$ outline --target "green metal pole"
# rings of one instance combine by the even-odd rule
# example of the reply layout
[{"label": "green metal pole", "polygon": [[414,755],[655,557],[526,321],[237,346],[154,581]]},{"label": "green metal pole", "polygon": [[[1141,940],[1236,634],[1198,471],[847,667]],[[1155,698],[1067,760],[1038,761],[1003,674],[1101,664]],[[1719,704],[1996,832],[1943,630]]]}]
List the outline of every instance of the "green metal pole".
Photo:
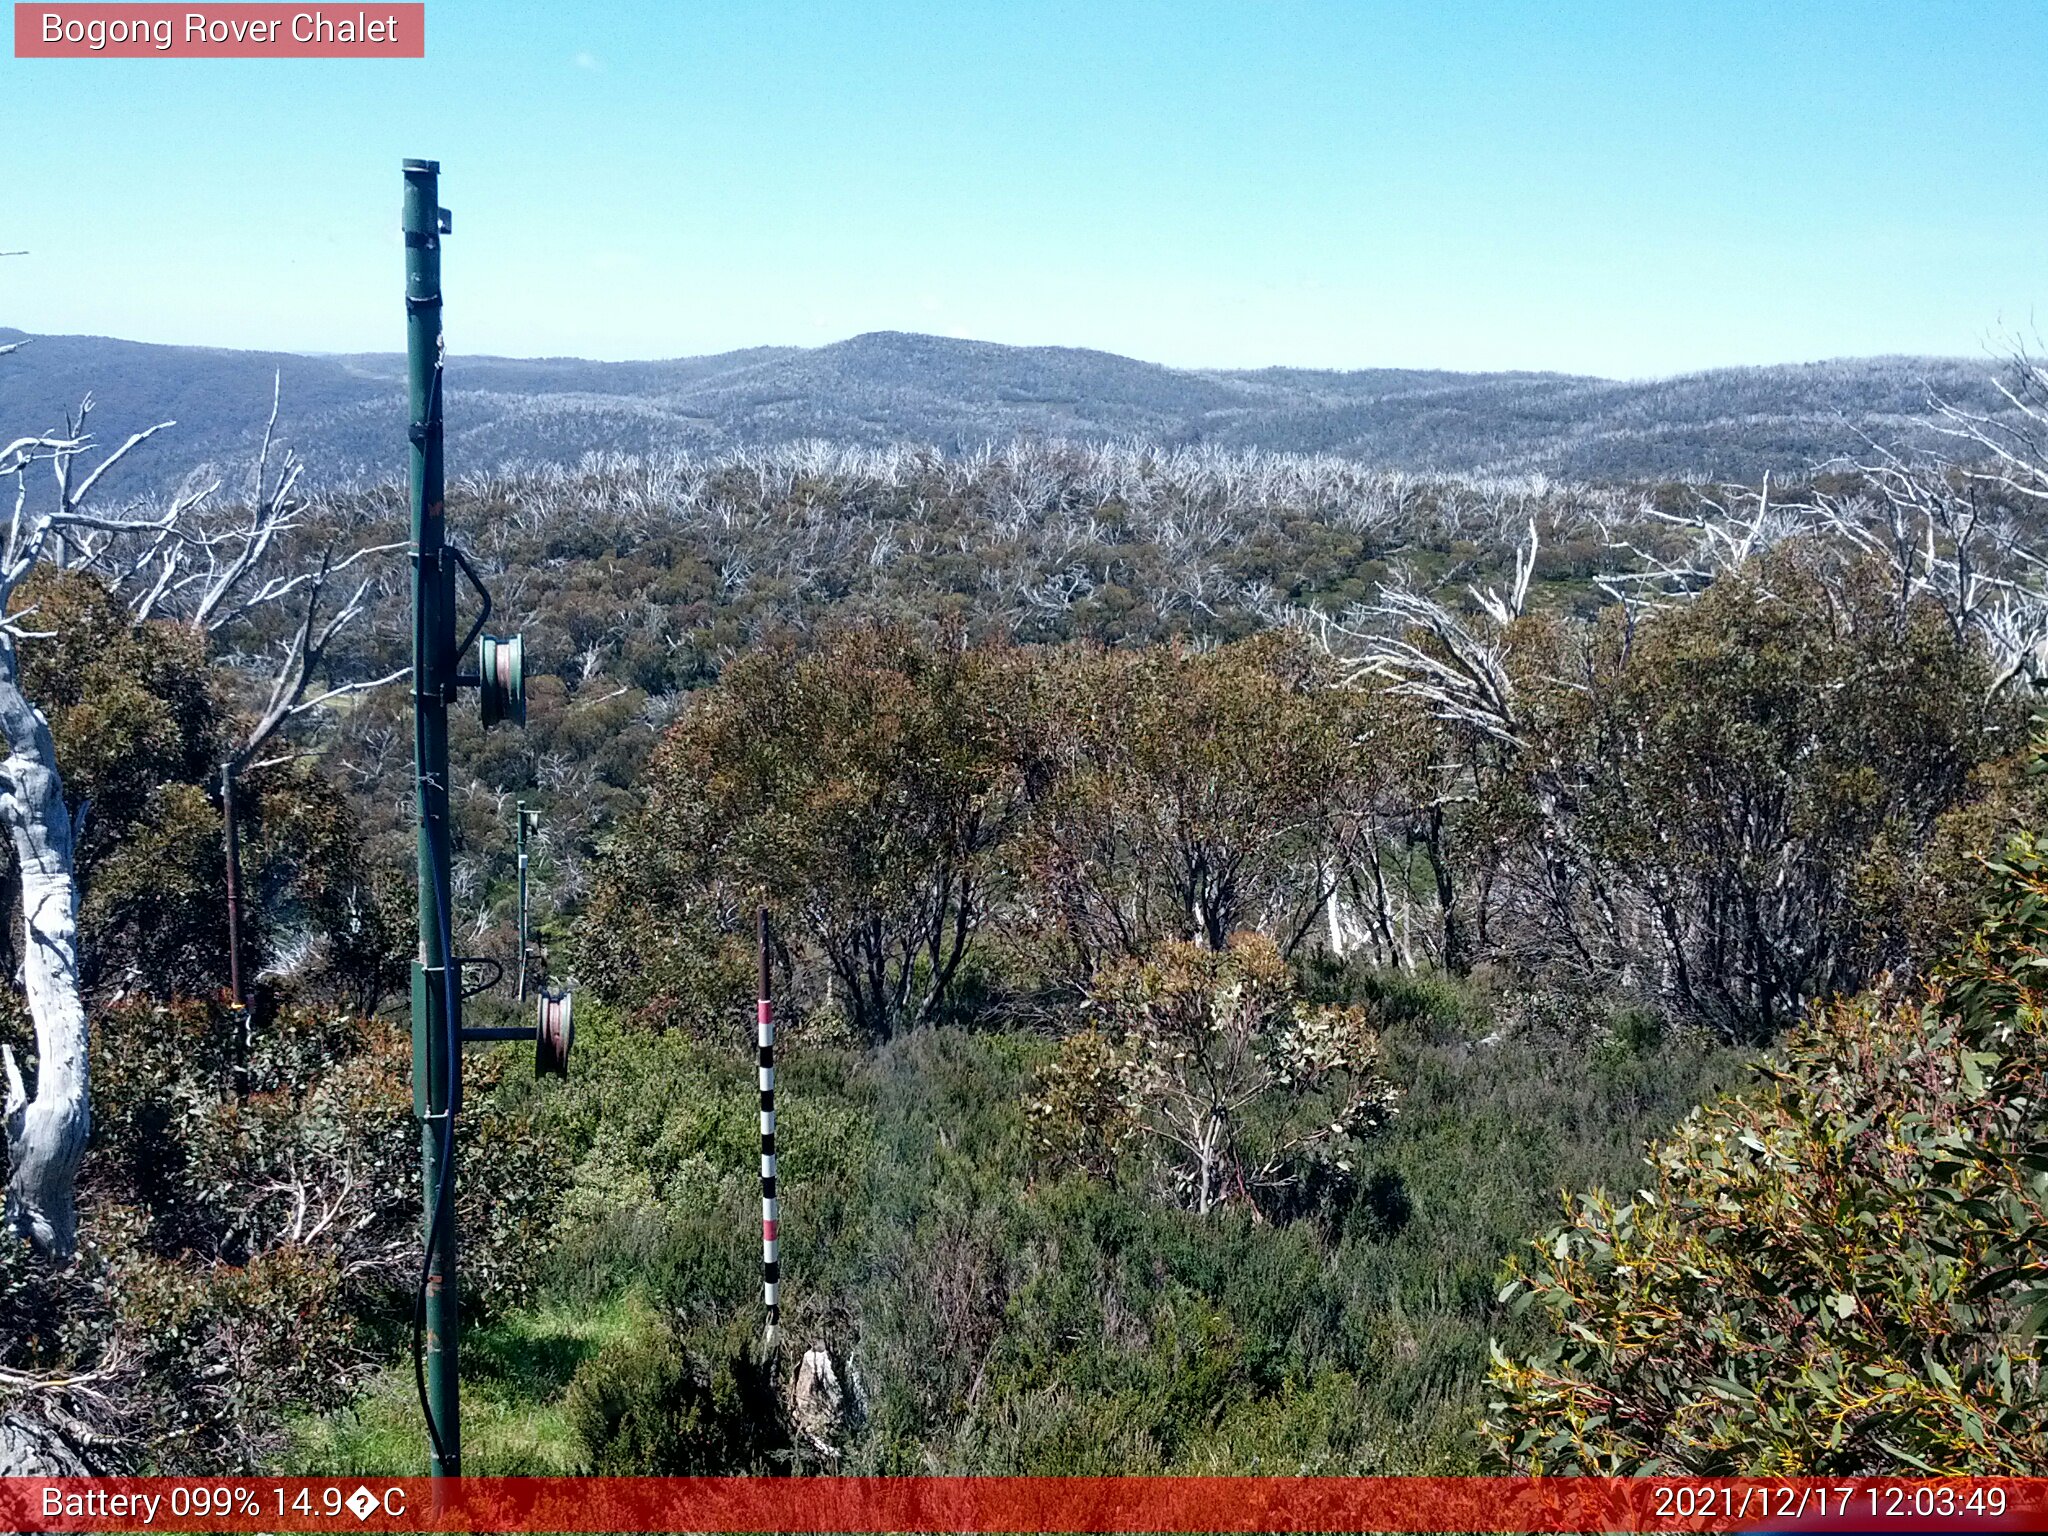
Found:
[{"label": "green metal pole", "polygon": [[447,223],[438,203],[438,163],[412,160],[404,162],[403,225],[406,257],[411,529],[414,613],[413,663],[419,831],[419,957],[413,977],[414,1108],[421,1121],[422,1186],[427,1250],[423,1299],[425,1401],[430,1420],[431,1471],[436,1478],[460,1475],[458,1357],[459,1325],[453,1167],[444,1167],[459,1089],[459,988],[449,986],[451,915],[444,907],[450,877],[448,707],[456,691],[454,564],[445,552],[440,237]]}]

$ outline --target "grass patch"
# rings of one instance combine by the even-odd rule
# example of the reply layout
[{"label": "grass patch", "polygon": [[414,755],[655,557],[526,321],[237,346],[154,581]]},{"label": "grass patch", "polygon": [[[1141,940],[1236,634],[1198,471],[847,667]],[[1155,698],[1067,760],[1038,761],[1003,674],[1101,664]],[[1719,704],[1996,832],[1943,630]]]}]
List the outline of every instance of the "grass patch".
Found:
[{"label": "grass patch", "polygon": [[[636,1292],[593,1306],[539,1308],[512,1313],[465,1332],[462,1385],[463,1471],[478,1476],[568,1475],[579,1472],[583,1454],[563,1409],[563,1396],[577,1367],[609,1342],[650,1328],[655,1316]],[[426,1440],[409,1356],[377,1374],[352,1404],[333,1413],[296,1422],[281,1472],[298,1475],[424,1475],[427,1470]]]}]

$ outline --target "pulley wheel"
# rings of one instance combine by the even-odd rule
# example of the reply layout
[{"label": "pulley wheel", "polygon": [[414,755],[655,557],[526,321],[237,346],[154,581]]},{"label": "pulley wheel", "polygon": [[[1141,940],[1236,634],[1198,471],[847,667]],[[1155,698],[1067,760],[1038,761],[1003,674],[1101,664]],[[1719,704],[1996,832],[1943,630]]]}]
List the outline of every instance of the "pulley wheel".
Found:
[{"label": "pulley wheel", "polygon": [[536,1076],[550,1075],[567,1078],[568,1060],[573,1038],[573,1000],[571,994],[543,990],[538,1001],[535,1068]]},{"label": "pulley wheel", "polygon": [[527,715],[523,673],[523,645],[521,635],[505,638],[483,636],[478,643],[478,676],[482,724],[487,729],[503,720],[523,726]]}]

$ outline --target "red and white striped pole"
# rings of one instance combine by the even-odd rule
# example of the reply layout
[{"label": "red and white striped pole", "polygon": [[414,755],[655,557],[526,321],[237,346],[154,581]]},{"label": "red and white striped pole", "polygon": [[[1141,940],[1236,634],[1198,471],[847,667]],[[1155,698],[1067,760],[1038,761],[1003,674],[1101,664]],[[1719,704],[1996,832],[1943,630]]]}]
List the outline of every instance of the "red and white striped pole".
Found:
[{"label": "red and white striped pole", "polygon": [[779,1331],[779,1269],[778,1204],[776,1184],[774,1034],[770,985],[769,917],[766,906],[758,910],[759,981],[757,1007],[757,1035],[760,1105],[763,1287],[765,1318],[764,1346],[772,1351],[777,1346]]}]

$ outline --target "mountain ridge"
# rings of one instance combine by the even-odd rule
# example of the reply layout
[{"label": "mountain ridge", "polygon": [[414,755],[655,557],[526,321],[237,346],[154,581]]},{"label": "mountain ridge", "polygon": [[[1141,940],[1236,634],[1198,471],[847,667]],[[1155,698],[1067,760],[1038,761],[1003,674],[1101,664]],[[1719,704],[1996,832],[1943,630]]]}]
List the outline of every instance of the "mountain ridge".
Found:
[{"label": "mountain ridge", "polygon": [[[695,357],[615,362],[576,358],[450,357],[447,415],[451,466],[483,468],[539,460],[574,462],[591,452],[714,451],[811,437],[871,445],[909,441],[957,452],[1012,438],[1147,439],[1164,445],[1336,454],[1399,470],[1550,475],[1584,479],[1753,479],[1764,472],[1797,473],[1864,443],[1916,441],[1932,395],[1995,411],[1994,363],[1953,358],[1890,356],[1707,370],[1642,381],[1530,370],[1472,373],[1425,369],[1180,369],[1090,348],[1028,347],[883,330],[813,348],[757,347]],[[404,356],[393,353],[315,354],[186,346],[0,329],[0,340],[29,343],[0,361],[0,417],[11,434],[54,426],[90,390],[101,437],[114,440],[162,419],[179,421],[135,468],[137,480],[168,484],[197,462],[229,463],[253,450],[269,408],[273,375],[281,390],[280,432],[322,480],[384,479],[402,465]]]}]

